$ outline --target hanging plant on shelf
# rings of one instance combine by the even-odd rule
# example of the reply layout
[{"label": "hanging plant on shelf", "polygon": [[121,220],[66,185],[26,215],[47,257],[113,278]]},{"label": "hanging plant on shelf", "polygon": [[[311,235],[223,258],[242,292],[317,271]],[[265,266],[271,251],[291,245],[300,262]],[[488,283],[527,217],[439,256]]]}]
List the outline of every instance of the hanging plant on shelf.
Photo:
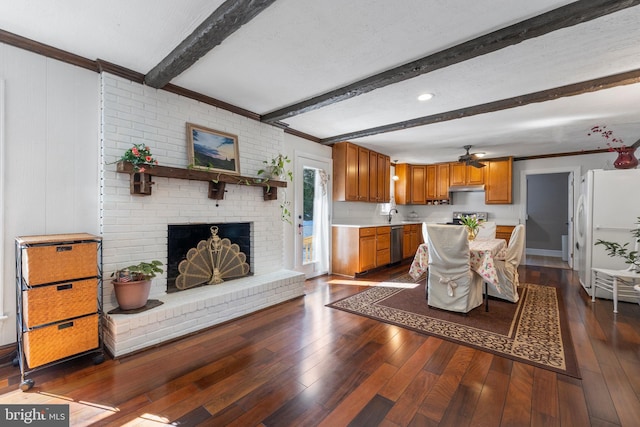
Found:
[{"label": "hanging plant on shelf", "polygon": [[[270,188],[268,184],[269,179],[282,180],[293,182],[293,174],[291,170],[287,168],[287,164],[291,163],[291,160],[285,155],[279,154],[270,160],[264,160],[263,163],[265,165],[262,169],[258,170],[257,174],[263,182],[267,183],[267,192]],[[283,194],[283,201],[280,205],[281,213],[281,220],[290,224],[292,224],[292,213],[290,209],[291,202],[286,199],[286,190],[280,190]],[[274,191],[278,191],[277,186]]]},{"label": "hanging plant on shelf", "polygon": [[262,176],[266,179],[277,179],[293,181],[293,174],[291,170],[287,169],[287,165],[292,161],[285,155],[279,154],[273,158],[269,161],[265,160],[263,162],[264,165],[263,169],[258,170],[257,175]]}]

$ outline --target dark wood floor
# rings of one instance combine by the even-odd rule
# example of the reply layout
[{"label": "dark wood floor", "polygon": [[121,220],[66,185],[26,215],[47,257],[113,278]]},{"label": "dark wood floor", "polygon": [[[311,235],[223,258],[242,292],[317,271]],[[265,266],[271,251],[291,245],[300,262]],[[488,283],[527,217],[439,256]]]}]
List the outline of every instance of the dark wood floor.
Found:
[{"label": "dark wood floor", "polygon": [[[0,369],[0,403],[70,403],[73,425],[172,425],[297,426],[566,426],[640,426],[640,305],[621,302],[620,313],[613,315],[611,301],[599,300],[593,305],[577,282],[577,275],[570,270],[529,266],[521,268],[521,279],[533,283],[557,285],[562,291],[582,376],[580,380],[337,310],[326,308],[325,304],[365,289],[358,285],[326,283],[333,277],[323,277],[306,282],[306,296],[160,347],[93,366],[89,356],[32,373],[36,386],[26,393],[18,390],[19,370],[9,365]],[[383,280],[408,268],[407,264],[362,278],[358,281]]]}]

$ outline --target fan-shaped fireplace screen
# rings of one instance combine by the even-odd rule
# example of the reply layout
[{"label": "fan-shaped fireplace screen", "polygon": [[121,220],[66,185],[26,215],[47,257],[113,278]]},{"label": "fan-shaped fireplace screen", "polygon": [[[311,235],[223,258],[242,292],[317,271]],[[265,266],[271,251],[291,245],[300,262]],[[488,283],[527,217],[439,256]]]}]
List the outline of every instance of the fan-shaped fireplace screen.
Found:
[{"label": "fan-shaped fireplace screen", "polygon": [[205,284],[218,284],[223,283],[225,279],[243,277],[249,273],[250,268],[246,261],[246,255],[240,251],[239,245],[232,243],[228,238],[219,238],[217,225],[210,228],[211,237],[198,243],[196,247],[189,249],[185,259],[178,264],[178,274],[175,284],[178,289],[182,290]]}]

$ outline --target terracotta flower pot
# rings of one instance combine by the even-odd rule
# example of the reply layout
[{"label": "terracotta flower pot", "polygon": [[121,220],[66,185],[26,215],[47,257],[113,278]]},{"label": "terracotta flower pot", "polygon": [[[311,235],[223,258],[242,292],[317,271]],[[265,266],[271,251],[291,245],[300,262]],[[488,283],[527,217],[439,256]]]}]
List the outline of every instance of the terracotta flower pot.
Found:
[{"label": "terracotta flower pot", "polygon": [[147,302],[150,291],[151,280],[144,280],[140,281],[132,281],[124,282],[112,281],[116,297],[119,307],[123,310],[131,310],[143,307]]}]

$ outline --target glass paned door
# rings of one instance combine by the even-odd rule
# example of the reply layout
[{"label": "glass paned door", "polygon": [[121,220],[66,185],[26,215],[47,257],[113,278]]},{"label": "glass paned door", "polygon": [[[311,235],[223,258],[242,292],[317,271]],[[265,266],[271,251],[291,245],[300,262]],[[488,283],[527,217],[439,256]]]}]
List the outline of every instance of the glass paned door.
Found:
[{"label": "glass paned door", "polygon": [[296,270],[304,272],[307,278],[328,273],[330,232],[330,194],[329,171],[330,165],[325,161],[304,157],[298,157],[296,180],[296,207],[295,218],[297,230],[296,247]]}]

